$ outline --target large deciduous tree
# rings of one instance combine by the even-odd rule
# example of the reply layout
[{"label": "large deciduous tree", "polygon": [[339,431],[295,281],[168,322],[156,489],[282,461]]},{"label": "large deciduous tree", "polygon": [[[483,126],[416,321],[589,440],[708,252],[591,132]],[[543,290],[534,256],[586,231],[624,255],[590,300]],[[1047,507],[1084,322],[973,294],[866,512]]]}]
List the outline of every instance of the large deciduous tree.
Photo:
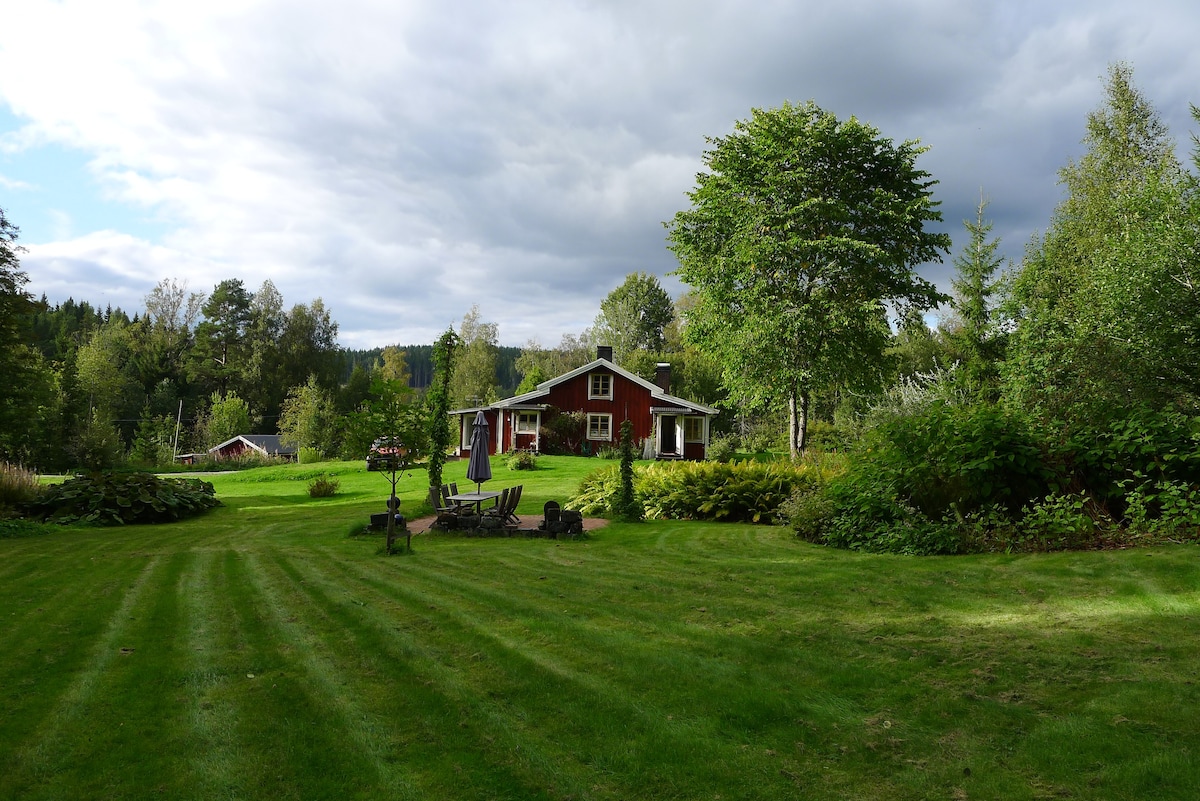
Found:
[{"label": "large deciduous tree", "polygon": [[515,368],[522,376],[522,380],[516,391],[518,395],[533,390],[542,382],[566,373],[592,361],[596,356],[594,333],[593,329],[588,328],[578,335],[566,334],[562,335],[559,345],[553,348],[543,348],[537,339],[529,340],[516,361]]},{"label": "large deciduous tree", "polygon": [[315,375],[311,375],[306,383],[292,388],[282,406],[279,421],[279,432],[284,442],[294,444],[299,448],[317,451],[323,456],[332,456],[337,453],[341,435],[339,418],[331,392],[319,383]]},{"label": "large deciduous tree", "polygon": [[655,276],[639,272],[629,274],[622,284],[611,292],[601,303],[601,311],[594,324],[593,336],[598,343],[610,345],[613,349],[613,357],[617,364],[625,365],[632,354],[641,351],[656,353],[663,349],[665,342],[664,329],[674,318],[674,304]]},{"label": "large deciduous tree", "polygon": [[499,384],[497,378],[498,348],[498,324],[483,320],[478,305],[473,305],[469,312],[465,314],[460,326],[459,337],[460,347],[456,356],[451,383],[451,400],[458,407],[477,406],[498,399]]},{"label": "large deciduous tree", "polygon": [[696,291],[696,303],[687,316],[686,337],[718,358],[731,396],[754,407],[786,402],[789,407],[791,452],[796,455],[806,447],[808,411],[813,392],[827,386],[863,384],[876,377],[890,337],[885,304],[927,310],[943,299],[934,286],[916,274],[915,265],[940,259],[949,246],[949,236],[927,230],[927,224],[942,219],[930,188],[936,183],[915,162],[926,149],[913,140],[898,145],[855,117],[844,121],[810,103],[755,111],[728,136],[711,139],[689,208],[667,223],[671,248],[681,263],[677,274]]},{"label": "large deciduous tree", "polygon": [[268,278],[253,295],[246,338],[249,351],[245,395],[253,413],[263,418],[265,428],[269,429],[275,425],[280,407],[288,389],[283,368],[280,343],[286,319],[283,296]]},{"label": "large deciduous tree", "polygon": [[338,325],[332,318],[322,299],[318,297],[309,304],[295,304],[285,318],[279,344],[286,385],[293,387],[303,383],[312,375],[323,388],[331,391],[338,386],[341,370],[341,351],[337,343]]}]

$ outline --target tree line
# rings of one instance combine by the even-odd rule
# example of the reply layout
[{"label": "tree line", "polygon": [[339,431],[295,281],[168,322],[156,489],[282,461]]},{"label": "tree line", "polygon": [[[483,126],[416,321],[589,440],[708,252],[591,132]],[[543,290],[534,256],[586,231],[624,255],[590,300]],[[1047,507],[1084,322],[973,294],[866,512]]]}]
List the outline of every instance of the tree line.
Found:
[{"label": "tree line", "polygon": [[[178,454],[200,453],[241,433],[280,433],[307,451],[331,457],[361,458],[372,439],[356,421],[379,380],[414,389],[419,402],[437,381],[439,344],[344,350],[337,343],[338,326],[321,298],[287,307],[280,292],[269,279],[252,292],[238,279],[223,280],[209,293],[194,291],[175,279],[162,279],[144,299],[144,309],[132,313],[71,298],[56,305],[25,293],[27,278],[19,266],[18,228],[1,216],[2,228],[3,374],[7,379],[0,391],[0,458],[44,470],[109,467],[124,462],[147,466],[168,466]],[[533,340],[522,349],[498,345],[498,326],[473,305],[452,335],[453,353],[443,395],[448,408],[476,407],[526,390],[595,358],[597,343],[612,343],[619,363],[650,378],[657,360],[675,360],[680,387],[691,386],[707,398],[717,391],[714,377],[682,342],[673,303],[654,277],[637,272],[605,300],[594,325],[548,348]]]}]

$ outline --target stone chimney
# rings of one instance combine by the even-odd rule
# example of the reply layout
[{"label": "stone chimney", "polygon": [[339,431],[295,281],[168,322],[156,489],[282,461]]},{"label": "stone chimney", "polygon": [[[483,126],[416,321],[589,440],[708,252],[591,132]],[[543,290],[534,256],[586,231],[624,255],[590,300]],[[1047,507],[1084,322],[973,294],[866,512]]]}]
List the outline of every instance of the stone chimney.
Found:
[{"label": "stone chimney", "polygon": [[606,360],[612,363],[613,355],[613,350],[611,346],[599,345],[601,346],[597,346],[597,358]]},{"label": "stone chimney", "polygon": [[670,363],[657,363],[655,375],[655,383],[661,388],[663,392],[669,394],[671,377],[671,367]]}]

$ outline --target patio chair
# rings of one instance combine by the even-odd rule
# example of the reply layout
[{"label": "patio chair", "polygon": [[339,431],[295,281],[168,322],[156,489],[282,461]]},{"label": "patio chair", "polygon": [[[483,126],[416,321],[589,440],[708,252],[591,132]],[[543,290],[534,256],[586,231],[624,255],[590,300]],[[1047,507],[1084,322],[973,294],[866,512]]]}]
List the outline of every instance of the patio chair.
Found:
[{"label": "patio chair", "polygon": [[444,504],[441,497],[442,493],[438,488],[430,487],[429,492],[429,500],[437,517],[434,523],[435,526],[452,528],[457,526],[458,518],[458,509],[457,507]]},{"label": "patio chair", "polygon": [[483,509],[481,514],[490,517],[498,517],[503,520],[502,510],[506,507],[511,492],[507,487],[501,491],[500,496],[496,499],[495,504]]},{"label": "patio chair", "polygon": [[456,513],[461,513],[464,509],[464,504],[451,500],[451,496],[458,494],[457,483],[441,484],[442,506],[449,507]]},{"label": "patio chair", "polygon": [[505,528],[516,528],[520,522],[519,518],[514,514],[524,485],[519,485],[513,488],[503,490],[496,506],[484,511],[487,515],[498,518]]},{"label": "patio chair", "polygon": [[504,514],[504,519],[505,525],[515,527],[520,525],[520,519],[515,512],[518,505],[523,492],[523,485],[518,485],[510,492],[507,509]]}]

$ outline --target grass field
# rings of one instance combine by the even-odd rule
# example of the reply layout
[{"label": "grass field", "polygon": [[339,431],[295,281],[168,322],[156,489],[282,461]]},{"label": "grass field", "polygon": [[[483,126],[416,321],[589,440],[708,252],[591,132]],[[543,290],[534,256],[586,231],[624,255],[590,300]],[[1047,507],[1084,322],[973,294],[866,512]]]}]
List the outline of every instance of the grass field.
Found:
[{"label": "grass field", "polygon": [[[686,523],[612,524],[582,542],[418,536],[412,555],[380,556],[381,538],[346,536],[382,505],[388,484],[355,465],[277,468],[212,478],[226,506],[182,524],[107,529],[68,528],[47,536],[0,541],[0,799],[1200,799],[1200,676],[1200,550],[1186,546],[1118,552],[913,559],[837,552],[796,541],[782,528]],[[562,500],[596,461],[544,459],[545,470],[511,474],[497,463],[495,485],[526,484],[521,511],[535,514],[548,498]],[[337,472],[344,492],[330,499],[308,499],[304,477],[322,470]],[[405,512],[416,512],[425,476],[405,480]],[[461,463],[449,465],[447,478],[463,481]]]}]

